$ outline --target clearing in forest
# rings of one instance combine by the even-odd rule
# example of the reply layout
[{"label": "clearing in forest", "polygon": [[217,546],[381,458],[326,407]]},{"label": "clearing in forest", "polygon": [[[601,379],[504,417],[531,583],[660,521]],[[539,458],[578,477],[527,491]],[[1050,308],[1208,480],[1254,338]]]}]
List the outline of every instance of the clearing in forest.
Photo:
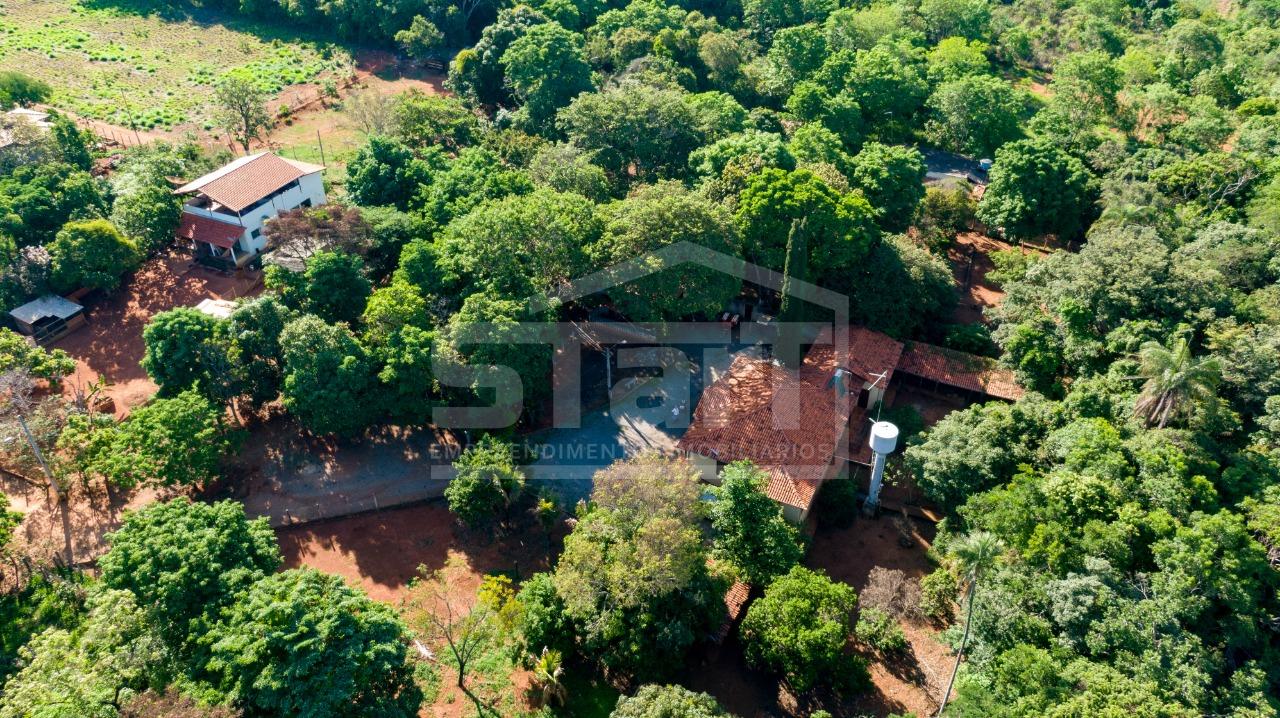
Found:
[{"label": "clearing in forest", "polygon": [[322,76],[351,74],[351,55],[341,46],[285,29],[192,7],[183,11],[129,0],[8,0],[0,5],[0,68],[19,69],[49,83],[54,88],[50,104],[83,117],[137,129],[210,128],[213,85],[228,72],[251,78],[273,94],[288,86],[315,81]]}]

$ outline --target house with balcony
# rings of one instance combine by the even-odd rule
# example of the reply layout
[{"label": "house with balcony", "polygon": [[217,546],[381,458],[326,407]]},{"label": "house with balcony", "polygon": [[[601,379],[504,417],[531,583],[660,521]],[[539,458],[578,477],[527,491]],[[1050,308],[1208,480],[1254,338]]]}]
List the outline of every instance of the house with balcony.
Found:
[{"label": "house with balcony", "polygon": [[199,262],[226,269],[242,267],[260,255],[265,248],[264,226],[282,212],[300,207],[318,206],[326,203],[321,173],[325,167],[288,159],[268,151],[242,157],[173,191],[185,197],[182,216],[176,234],[178,240],[189,247]]}]

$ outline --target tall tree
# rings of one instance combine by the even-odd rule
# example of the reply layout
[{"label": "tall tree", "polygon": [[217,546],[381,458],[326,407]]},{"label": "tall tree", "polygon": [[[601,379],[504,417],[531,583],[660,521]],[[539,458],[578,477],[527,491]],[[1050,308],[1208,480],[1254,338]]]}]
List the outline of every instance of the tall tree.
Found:
[{"label": "tall tree", "polygon": [[963,581],[966,585],[966,613],[965,626],[953,669],[945,690],[940,700],[940,705],[937,715],[941,716],[944,712],[956,678],[968,641],[972,624],[974,602],[978,585],[986,572],[993,568],[1004,548],[1000,539],[990,532],[980,531],[964,537],[952,548],[952,556]]},{"label": "tall tree", "polygon": [[417,715],[422,696],[413,681],[405,626],[390,607],[367,598],[362,592],[347,585],[341,577],[306,569],[293,569],[259,579],[225,612],[224,619],[212,628],[205,639],[212,653],[207,668],[226,700],[256,715],[352,716],[356,718],[409,718]]},{"label": "tall tree", "polygon": [[783,518],[780,506],[765,494],[767,476],[751,462],[734,462],[721,471],[721,485],[715,489],[716,501],[711,508],[711,522],[716,533],[713,543],[713,554],[735,566],[747,583],[758,586],[768,585],[774,578],[789,571],[801,558],[799,532]]},{"label": "tall tree", "polygon": [[284,407],[297,416],[302,425],[318,434],[334,434],[351,436],[363,431],[377,414],[376,379],[373,365],[367,350],[344,325],[328,325],[319,318],[307,315],[289,322],[281,333],[279,340],[283,359],[283,376],[282,391]]},{"label": "tall tree", "polygon": [[52,284],[59,292],[69,292],[82,288],[113,290],[119,286],[122,275],[137,268],[142,258],[137,246],[123,235],[106,219],[67,222],[48,248],[51,258]]},{"label": "tall tree", "polygon": [[514,446],[487,436],[478,443],[467,448],[453,464],[456,473],[444,491],[450,511],[463,522],[474,527],[508,514],[511,503],[517,499],[525,484],[525,475],[515,464]]},{"label": "tall tree", "polygon": [[994,166],[990,173],[990,182],[979,206],[978,216],[984,222],[999,229],[1012,238],[1027,239],[1050,233],[1067,240],[1081,237],[1097,214],[1094,205],[1098,193],[1095,180],[1081,161],[1052,144],[1037,140],[1023,140],[1005,144],[996,154]]},{"label": "tall tree", "polygon": [[193,646],[223,609],[235,601],[254,581],[276,570],[281,561],[274,534],[265,518],[249,521],[241,504],[229,500],[213,504],[194,503],[184,498],[155,504],[126,514],[119,530],[108,535],[110,550],[99,559],[102,582],[109,587],[132,591],[170,646]]},{"label": "tall tree", "polygon": [[768,585],[763,596],[751,605],[740,627],[746,658],[751,665],[780,672],[791,688],[800,693],[806,693],[820,685],[849,689],[861,688],[869,679],[863,660],[846,653],[845,648],[854,626],[853,615],[857,605],[857,593],[848,585],[833,581],[821,572],[797,566]]},{"label": "tall tree", "polygon": [[228,75],[219,82],[214,91],[217,123],[248,153],[252,141],[261,137],[271,126],[271,119],[266,107],[267,93],[256,81],[237,75]]},{"label": "tall tree", "polygon": [[1144,342],[1139,352],[1139,378],[1145,379],[1134,410],[1149,423],[1163,429],[1175,417],[1189,412],[1195,404],[1214,397],[1216,388],[1221,379],[1222,362],[1216,357],[1194,357],[1186,336],[1180,336],[1173,339],[1168,348],[1155,341]]}]

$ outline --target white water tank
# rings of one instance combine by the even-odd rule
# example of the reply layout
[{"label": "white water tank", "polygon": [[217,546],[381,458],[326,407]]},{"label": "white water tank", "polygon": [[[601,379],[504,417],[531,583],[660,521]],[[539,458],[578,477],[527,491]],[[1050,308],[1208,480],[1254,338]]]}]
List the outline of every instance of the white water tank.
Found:
[{"label": "white water tank", "polygon": [[898,439],[899,431],[895,425],[886,421],[879,421],[872,424],[869,443],[873,453],[885,455],[892,453],[896,447]]}]

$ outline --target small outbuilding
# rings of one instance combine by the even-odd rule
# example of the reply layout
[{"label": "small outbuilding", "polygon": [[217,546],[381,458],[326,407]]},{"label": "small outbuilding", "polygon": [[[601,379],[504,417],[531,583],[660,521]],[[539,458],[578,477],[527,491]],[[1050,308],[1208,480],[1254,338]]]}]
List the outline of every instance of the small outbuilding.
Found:
[{"label": "small outbuilding", "polygon": [[10,316],[17,330],[21,333],[32,337],[39,343],[51,342],[82,326],[85,322],[83,306],[60,296],[50,294],[43,296],[10,311]]},{"label": "small outbuilding", "polygon": [[217,319],[227,319],[235,310],[237,306],[236,302],[228,300],[210,298],[206,298],[197,304],[195,308],[202,313]]}]

